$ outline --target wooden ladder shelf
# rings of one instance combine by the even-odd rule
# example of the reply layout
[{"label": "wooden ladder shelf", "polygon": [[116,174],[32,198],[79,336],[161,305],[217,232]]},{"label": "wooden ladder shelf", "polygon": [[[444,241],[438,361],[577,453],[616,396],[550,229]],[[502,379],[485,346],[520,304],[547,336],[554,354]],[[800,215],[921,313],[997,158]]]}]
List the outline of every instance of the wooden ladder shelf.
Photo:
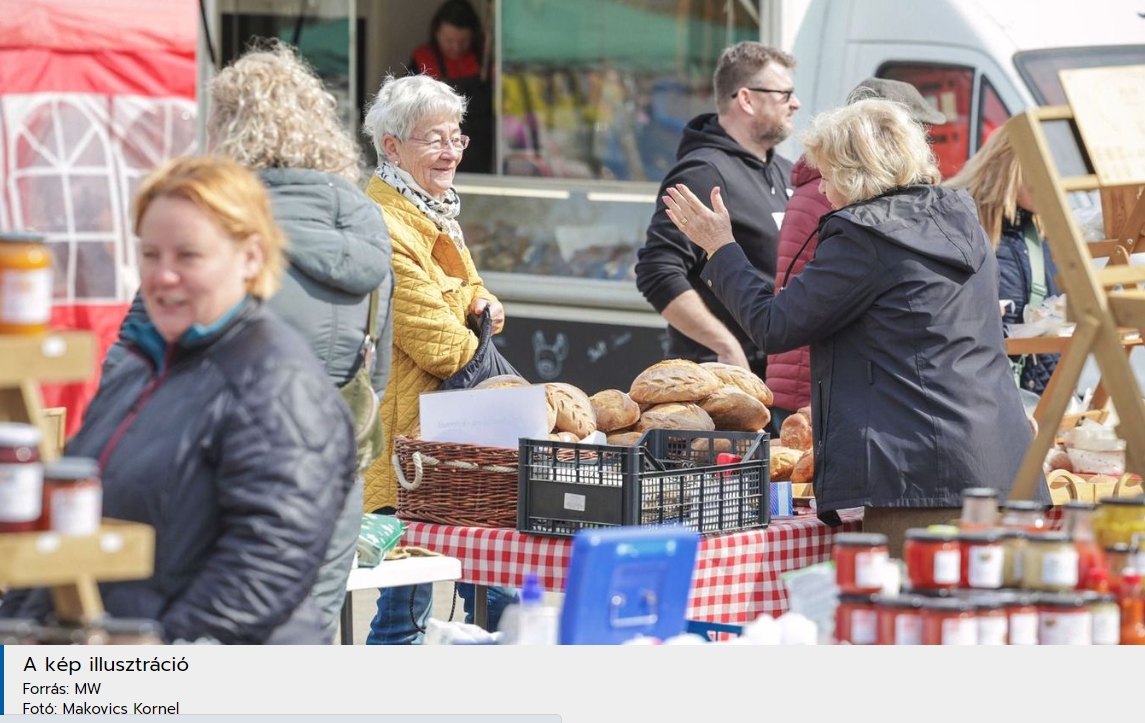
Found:
[{"label": "wooden ladder shelf", "polygon": [[[0,534],[0,585],[18,588],[50,586],[58,618],[63,622],[81,623],[93,621],[104,613],[97,582],[148,578],[153,570],[154,532],[148,525],[105,519],[98,533],[90,536],[66,536],[50,532]],[[40,396],[39,382],[79,381],[90,378],[94,372],[95,340],[91,333],[72,331],[33,336],[0,335],[0,420],[38,425],[45,433],[41,456],[46,463],[57,457],[56,445],[50,441]]]},{"label": "wooden ladder shelf", "polygon": [[[1011,499],[1031,499],[1046,455],[1054,442],[1088,356],[1095,356],[1102,378],[1090,408],[1102,412],[1110,400],[1118,415],[1118,435],[1127,442],[1126,469],[1145,475],[1145,403],[1129,362],[1129,353],[1140,344],[1145,324],[1145,290],[1137,286],[1145,281],[1145,266],[1134,265],[1133,253],[1145,252],[1145,134],[1140,119],[1145,111],[1145,66],[1061,71],[1060,76],[1071,106],[1033,108],[1007,121],[1026,185],[1031,189],[1067,300],[1069,318],[1077,324],[1071,338],[1015,340],[1007,345],[1011,353],[1028,353],[1020,350],[1060,351],[1062,355],[1036,413],[1040,430],[1024,458],[1011,493]],[[1100,190],[1107,240],[1087,243],[1072,214],[1065,193],[1080,190]],[[1062,176],[1053,149],[1061,150],[1062,140],[1080,137],[1081,162],[1089,161],[1095,172]],[[1095,268],[1093,260],[1102,257],[1108,258],[1105,268]]]}]

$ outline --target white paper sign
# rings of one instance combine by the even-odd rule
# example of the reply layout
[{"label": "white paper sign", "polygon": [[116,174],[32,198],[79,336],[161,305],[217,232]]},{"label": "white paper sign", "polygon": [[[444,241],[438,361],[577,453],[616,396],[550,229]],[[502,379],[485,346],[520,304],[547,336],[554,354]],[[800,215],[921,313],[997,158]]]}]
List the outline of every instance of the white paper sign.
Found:
[{"label": "white paper sign", "polygon": [[517,449],[519,445],[519,438],[548,439],[549,429],[544,387],[539,385],[475,390],[461,390],[425,393],[420,395],[420,414],[421,438],[426,441],[451,442]]}]

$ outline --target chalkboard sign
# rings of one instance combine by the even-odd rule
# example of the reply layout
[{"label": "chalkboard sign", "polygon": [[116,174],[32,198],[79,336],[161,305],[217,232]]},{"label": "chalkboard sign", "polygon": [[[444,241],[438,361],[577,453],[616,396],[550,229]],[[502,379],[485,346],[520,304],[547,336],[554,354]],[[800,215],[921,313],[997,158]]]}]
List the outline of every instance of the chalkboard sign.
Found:
[{"label": "chalkboard sign", "polygon": [[503,356],[531,382],[561,381],[575,385],[590,395],[608,387],[627,391],[635,377],[648,366],[664,358],[667,341],[666,329],[533,318],[514,316],[509,319],[502,334],[493,338]]}]

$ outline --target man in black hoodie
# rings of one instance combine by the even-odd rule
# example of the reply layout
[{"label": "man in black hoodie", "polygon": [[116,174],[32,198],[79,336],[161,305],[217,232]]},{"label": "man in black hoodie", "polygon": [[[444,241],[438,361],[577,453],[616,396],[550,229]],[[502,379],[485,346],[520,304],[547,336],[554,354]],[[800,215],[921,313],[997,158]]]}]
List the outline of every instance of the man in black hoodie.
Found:
[{"label": "man in black hoodie", "polygon": [[796,62],[790,55],[749,40],[729,47],[721,54],[712,80],[718,112],[699,115],[688,123],[677,152],[677,161],[661,185],[658,202],[636,265],[637,287],[668,323],[668,357],[723,362],[750,369],[764,379],[766,358],[699,277],[708,257],[668,220],[663,199],[667,187],[683,183],[704,199],[714,186],[720,186],[732,219],[734,236],[763,281],[774,284],[778,233],[791,190],[788,186],[792,164],[772,150],[792,132],[792,114],[800,107],[790,74]]}]

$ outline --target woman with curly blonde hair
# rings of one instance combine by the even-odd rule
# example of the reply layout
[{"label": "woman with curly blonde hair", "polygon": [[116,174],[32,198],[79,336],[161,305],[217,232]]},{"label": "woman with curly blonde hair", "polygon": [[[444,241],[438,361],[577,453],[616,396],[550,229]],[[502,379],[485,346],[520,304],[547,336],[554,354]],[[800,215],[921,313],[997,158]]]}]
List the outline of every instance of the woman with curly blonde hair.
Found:
[{"label": "woman with curly blonde hair", "polygon": [[[732,235],[732,225],[719,188],[713,190],[710,208],[682,185],[667,190],[668,217],[710,256],[701,276],[759,347],[770,353],[810,345],[815,494],[821,519],[838,525],[838,510],[864,505],[863,531],[886,533],[891,556],[900,557],[905,530],[957,518],[964,488],[989,486],[1007,495],[1032,435],[1004,353],[1001,320],[996,311],[997,264],[967,193],[935,185],[939,175],[924,129],[901,104],[885,100],[865,100],[816,116],[803,141],[809,163],[821,172],[820,190],[834,209],[822,218],[816,257],[778,295],[755,274]],[[1038,495],[1049,499],[1044,484]]]},{"label": "woman with curly blonde hair", "polygon": [[[360,152],[351,134],[339,122],[335,99],[296,51],[284,44],[275,42],[251,49],[221,71],[207,86],[211,108],[207,124],[210,152],[233,160],[255,172],[270,194],[275,220],[287,237],[287,264],[280,289],[266,305],[304,337],[333,384],[341,386],[354,377],[363,343],[372,291],[378,290],[377,350],[371,383],[379,398],[389,379],[392,324],[391,300],[393,287],[390,238],[379,209],[358,186]],[[329,641],[333,639],[360,528],[363,480],[356,477],[311,594],[318,600]],[[147,316],[137,302],[127,320]],[[116,361],[116,354],[109,354],[105,370]]]}]

